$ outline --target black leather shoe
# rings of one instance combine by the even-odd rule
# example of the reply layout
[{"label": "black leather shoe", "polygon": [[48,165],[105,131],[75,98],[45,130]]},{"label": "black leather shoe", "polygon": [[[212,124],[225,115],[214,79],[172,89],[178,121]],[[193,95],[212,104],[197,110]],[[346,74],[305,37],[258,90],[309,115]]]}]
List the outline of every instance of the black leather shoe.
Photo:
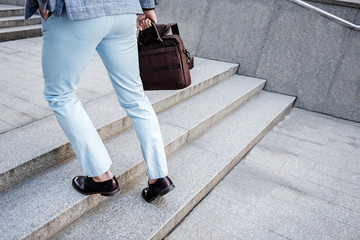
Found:
[{"label": "black leather shoe", "polygon": [[112,179],[102,182],[95,182],[91,177],[83,176],[78,176],[72,179],[72,186],[79,192],[86,195],[96,194],[100,194],[104,196],[112,196],[119,192],[120,190],[118,182],[114,175]]},{"label": "black leather shoe", "polygon": [[149,184],[148,182],[148,187],[142,190],[142,197],[148,202],[149,202],[153,201],[156,197],[165,195],[166,194],[173,190],[175,187],[175,185],[174,185],[169,177],[164,177],[166,178],[161,178],[157,180],[154,184]]}]

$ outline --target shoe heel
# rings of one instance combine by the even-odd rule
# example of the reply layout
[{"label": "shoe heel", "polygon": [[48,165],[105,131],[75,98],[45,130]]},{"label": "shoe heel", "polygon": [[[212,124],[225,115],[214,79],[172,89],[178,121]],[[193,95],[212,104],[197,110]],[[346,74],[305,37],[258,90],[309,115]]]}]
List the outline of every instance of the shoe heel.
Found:
[{"label": "shoe heel", "polygon": [[120,193],[120,189],[118,189],[112,192],[102,193],[100,194],[103,196],[113,196],[117,194],[119,191]]},{"label": "shoe heel", "polygon": [[175,187],[175,185],[171,185],[173,186],[170,186],[161,192],[160,193],[159,195],[162,196],[168,193],[174,189]]}]

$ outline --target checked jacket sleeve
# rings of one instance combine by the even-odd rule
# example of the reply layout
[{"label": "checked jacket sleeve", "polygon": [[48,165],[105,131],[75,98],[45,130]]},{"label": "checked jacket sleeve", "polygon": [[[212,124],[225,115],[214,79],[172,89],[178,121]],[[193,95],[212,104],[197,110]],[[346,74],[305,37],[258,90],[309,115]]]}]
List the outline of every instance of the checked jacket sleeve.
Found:
[{"label": "checked jacket sleeve", "polygon": [[140,2],[142,9],[154,9],[156,4],[157,6],[158,4],[158,0],[140,0]]}]

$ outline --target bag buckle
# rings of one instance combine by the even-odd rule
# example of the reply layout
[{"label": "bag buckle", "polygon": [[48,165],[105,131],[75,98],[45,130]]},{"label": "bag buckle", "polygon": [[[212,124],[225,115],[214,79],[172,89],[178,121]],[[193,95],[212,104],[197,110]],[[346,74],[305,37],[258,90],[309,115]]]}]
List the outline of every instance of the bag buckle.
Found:
[{"label": "bag buckle", "polygon": [[187,60],[186,59],[187,64],[190,64],[191,58],[190,52],[186,49],[184,48],[182,51],[185,53]]}]

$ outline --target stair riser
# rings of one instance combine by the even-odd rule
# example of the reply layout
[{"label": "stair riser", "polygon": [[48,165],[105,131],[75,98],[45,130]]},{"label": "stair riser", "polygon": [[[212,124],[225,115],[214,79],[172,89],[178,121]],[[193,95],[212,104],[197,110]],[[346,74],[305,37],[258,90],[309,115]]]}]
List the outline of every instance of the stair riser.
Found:
[{"label": "stair riser", "polygon": [[24,9],[12,9],[8,10],[1,10],[0,13],[0,17],[4,17],[19,16],[24,16]]},{"label": "stair riser", "polygon": [[10,32],[0,33],[0,41],[12,40],[24,38],[41,36],[42,34],[41,29],[33,29],[31,30],[26,30],[22,31]]},{"label": "stair riser", "polygon": [[[10,170],[0,175],[0,191],[2,191],[13,186],[38,173],[74,155],[74,154],[69,143],[52,150],[29,161],[25,164]],[[182,101],[206,89],[236,73],[237,67],[234,67],[199,84],[189,86],[189,87],[169,97],[159,101],[153,104],[154,110],[158,113],[177,103]],[[98,131],[102,139],[105,141],[112,138],[131,126],[131,122],[129,118],[125,117],[99,128]]]},{"label": "stair riser", "polygon": [[[87,211],[89,210],[99,203],[106,198],[102,198],[97,196],[88,196],[82,200],[76,205],[64,212],[47,224],[39,228],[24,239],[45,239],[56,234],[58,232],[70,224]],[[189,142],[190,136],[194,136],[199,135],[209,129],[211,125],[215,124],[232,111],[258,93],[263,88],[264,84],[261,84],[260,86],[246,94],[239,99],[228,106],[225,111],[221,110],[206,120],[209,125],[200,124],[189,130],[178,136],[169,143],[165,145],[165,150],[168,157],[173,153]],[[126,172],[119,176],[118,179],[122,187],[127,185],[137,177],[146,172],[146,166],[144,161],[141,161]],[[74,218],[71,216],[77,216]]]},{"label": "stair riser", "polygon": [[[63,213],[50,221],[45,225],[39,228],[31,234],[22,238],[22,240],[29,240],[38,239],[36,240],[45,239],[49,239],[55,234],[59,231],[67,226],[87,212],[90,209],[96,206],[107,198],[99,195],[93,195],[88,197],[84,200],[80,202],[76,205],[70,208],[67,212]],[[86,204],[87,208],[82,207]]]},{"label": "stair riser", "polygon": [[21,19],[23,20],[16,20],[0,21],[0,28],[4,28],[17,27],[31,25],[41,24],[41,19],[39,18],[31,18],[27,20]]},{"label": "stair riser", "polygon": [[160,112],[164,110],[169,108],[177,103],[197,94],[198,93],[203,91],[227,78],[228,78],[236,73],[238,67],[234,67],[229,70],[198,84],[191,86],[186,89],[188,91],[183,91],[179,93],[168,98],[158,102],[153,105],[154,109],[156,112]]},{"label": "stair riser", "polygon": [[[70,208],[65,212],[53,219],[49,222],[36,230],[29,235],[23,238],[27,240],[36,239],[47,239],[54,235],[69,225],[78,218],[91,209],[106,199],[106,197],[102,197],[98,195],[92,195],[94,196],[89,196],[80,201],[78,204]],[[132,181],[142,174],[146,173],[146,166],[144,161],[142,161],[118,177],[118,179],[121,189],[127,185]],[[182,146],[186,144],[189,132],[185,133],[165,146],[167,157],[177,150]]]},{"label": "stair riser", "polygon": [[190,132],[189,133],[188,140],[186,141],[190,142],[199,136],[212,126],[218,122],[227,115],[243,104],[244,104],[263,89],[265,85],[265,81],[264,83],[258,86],[258,87],[244,95],[243,97],[235,101],[231,104],[225,108],[223,109],[215,115],[208,119],[204,121],[200,124],[194,129]]},{"label": "stair riser", "polygon": [[58,163],[60,159],[64,160],[74,155],[70,142],[54,150],[39,157],[32,159],[32,161],[27,162],[9,171],[7,171],[0,175],[0,190],[4,190],[13,186],[35,175],[40,172],[41,172]]},{"label": "stair riser", "polygon": [[241,160],[261,139],[279,122],[292,110],[293,102],[285,109],[265,128],[261,132],[234,158],[215,176],[181,209],[149,239],[153,240],[162,239],[168,235],[186,216],[224,177],[230,172],[232,168],[236,166]]}]

